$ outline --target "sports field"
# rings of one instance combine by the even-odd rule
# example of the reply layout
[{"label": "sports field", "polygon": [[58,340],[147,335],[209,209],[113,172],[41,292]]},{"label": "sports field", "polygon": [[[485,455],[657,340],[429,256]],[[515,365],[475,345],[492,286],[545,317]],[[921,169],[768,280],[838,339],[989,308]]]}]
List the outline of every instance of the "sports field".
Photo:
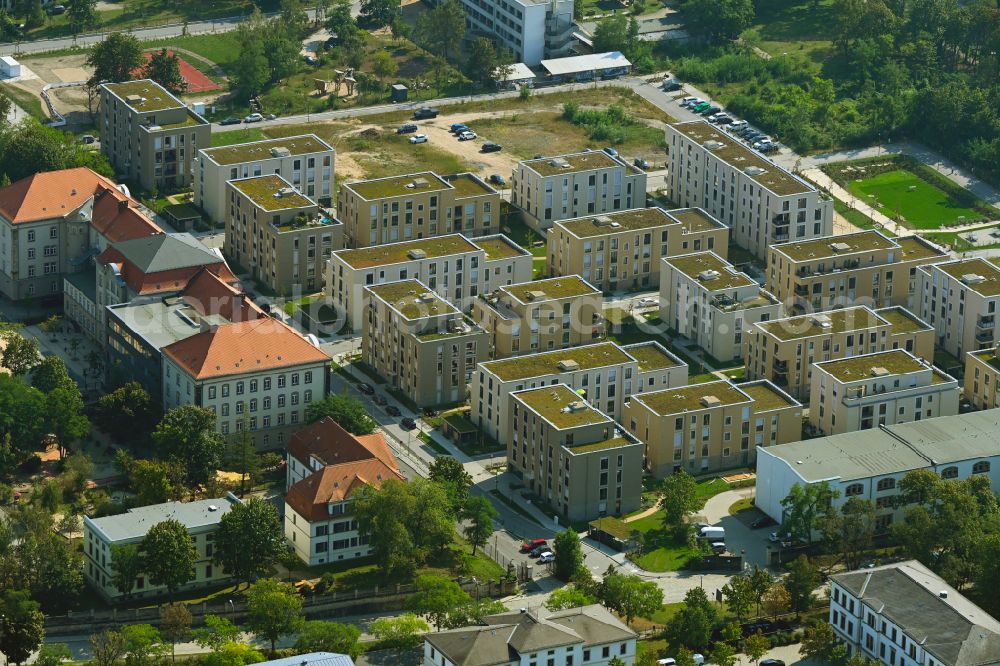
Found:
[{"label": "sports field", "polygon": [[900,215],[908,226],[918,229],[936,229],[948,224],[966,221],[971,222],[984,218],[981,214],[974,210],[962,206],[943,191],[921,179],[910,171],[898,169],[860,180],[854,180],[849,183],[850,190],[858,199],[876,207],[884,214],[893,219]]}]

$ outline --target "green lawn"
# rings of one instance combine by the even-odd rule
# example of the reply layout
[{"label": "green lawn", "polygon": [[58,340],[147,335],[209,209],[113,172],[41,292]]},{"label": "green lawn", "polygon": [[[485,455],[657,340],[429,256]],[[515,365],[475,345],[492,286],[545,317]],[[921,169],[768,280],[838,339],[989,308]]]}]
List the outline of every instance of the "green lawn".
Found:
[{"label": "green lawn", "polygon": [[949,224],[974,221],[983,218],[977,211],[962,206],[943,191],[926,182],[908,170],[896,169],[860,180],[851,181],[848,185],[854,195],[873,206],[892,219],[901,218],[908,226],[920,229],[936,229]]},{"label": "green lawn", "polygon": [[0,84],[0,90],[9,97],[28,114],[44,122],[50,120],[43,109],[41,98],[37,95],[12,85]]},{"label": "green lawn", "polygon": [[263,140],[268,138],[261,129],[254,127],[247,127],[239,130],[223,132],[213,132],[211,136],[212,147],[221,147]]},{"label": "green lawn", "polygon": [[[834,205],[835,211],[843,216],[850,224],[861,229],[875,229],[876,226],[869,217],[857,210],[851,208],[845,203],[838,199],[834,199]],[[889,237],[895,237],[895,234],[888,229],[882,228],[880,231],[885,235]]]}]

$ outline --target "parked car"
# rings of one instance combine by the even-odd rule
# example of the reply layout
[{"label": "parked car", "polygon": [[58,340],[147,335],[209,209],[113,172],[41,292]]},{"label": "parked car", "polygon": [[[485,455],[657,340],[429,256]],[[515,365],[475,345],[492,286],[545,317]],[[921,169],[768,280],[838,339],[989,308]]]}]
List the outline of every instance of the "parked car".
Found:
[{"label": "parked car", "polygon": [[521,545],[520,552],[523,553],[529,553],[533,551],[537,548],[542,547],[547,545],[547,541],[545,539],[538,538],[527,541]]},{"label": "parked car", "polygon": [[696,103],[690,106],[690,109],[695,113],[700,113],[707,109],[711,107],[711,103],[704,101]]},{"label": "parked car", "polygon": [[696,103],[699,103],[704,100],[693,96],[689,96],[683,98],[679,104],[683,107],[687,107],[691,106]]},{"label": "parked car", "polygon": [[426,134],[418,134],[409,138],[409,143],[413,144],[426,143],[428,142],[428,138]]},{"label": "parked car", "polygon": [[769,154],[777,152],[780,150],[780,143],[771,142],[766,145],[761,147],[759,151],[765,154]]},{"label": "parked car", "polygon": [[260,122],[264,120],[264,116],[260,113],[251,113],[250,115],[246,116],[243,120],[244,123],[253,123]]},{"label": "parked car", "polygon": [[644,170],[648,170],[652,167],[651,163],[646,160],[642,158],[635,158],[633,162],[634,166],[635,166]]},{"label": "parked car", "polygon": [[375,389],[370,385],[366,383],[357,383],[356,386],[357,390],[363,394],[368,395],[375,395]]},{"label": "parked car", "polygon": [[711,542],[711,548],[714,554],[721,554],[726,552],[727,548],[725,542]]},{"label": "parked car", "polygon": [[666,79],[662,84],[662,88],[664,92],[673,92],[681,89],[683,84],[676,79]]},{"label": "parked car", "polygon": [[436,118],[439,113],[438,109],[434,108],[424,107],[419,109],[414,113],[413,118],[416,119],[425,119]]},{"label": "parked car", "polygon": [[488,179],[489,184],[504,187],[506,183],[505,179],[499,174],[491,174]]},{"label": "parked car", "polygon": [[541,564],[554,562],[555,556],[552,551],[546,550],[539,555],[538,562]]},{"label": "parked car", "polygon": [[242,124],[242,120],[238,117],[230,116],[219,122],[219,124],[223,126]]},{"label": "parked car", "polygon": [[752,144],[752,149],[759,150],[771,144],[769,137],[765,137]]},{"label": "parked car", "polygon": [[387,405],[387,399],[381,395],[377,394],[373,396],[373,401],[376,405],[383,406]]},{"label": "parked car", "polygon": [[494,142],[485,142],[481,148],[481,152],[486,153],[494,152],[498,152],[502,150],[502,146]]},{"label": "parked car", "polygon": [[698,113],[705,116],[710,116],[723,110],[719,107],[714,105],[710,105]]},{"label": "parked car", "polygon": [[757,529],[763,527],[773,524],[774,522],[770,517],[766,516],[761,516],[754,520],[750,525],[751,529]]},{"label": "parked car", "polygon": [[81,142],[86,145],[91,145],[95,143],[97,139],[94,135],[86,134],[80,137]]},{"label": "parked car", "polygon": [[710,120],[713,124],[723,125],[727,125],[733,122],[732,121],[731,117],[724,113],[720,113],[713,116]]},{"label": "parked car", "polygon": [[767,658],[769,659],[764,659],[759,662],[759,666],[785,666],[785,662],[783,660],[771,658]]},{"label": "parked car", "polygon": [[49,15],[54,16],[63,14],[67,11],[65,5],[58,4],[48,7],[46,11]]},{"label": "parked car", "polygon": [[458,134],[458,140],[463,141],[473,140],[477,138],[477,136],[474,132],[470,130],[466,130]]},{"label": "parked car", "polygon": [[639,307],[650,307],[658,305],[659,303],[658,299],[650,297],[645,297],[638,300],[637,303]]},{"label": "parked car", "polygon": [[468,125],[463,123],[456,123],[451,125],[450,130],[452,133],[459,134],[469,129]]},{"label": "parked car", "polygon": [[277,114],[271,113],[266,115],[266,119],[269,120],[274,120],[278,118]]},{"label": "parked car", "polygon": [[606,153],[606,154],[612,157],[618,157],[618,151],[615,149],[611,147],[607,147],[602,150]]},{"label": "parked car", "polygon": [[331,36],[325,41],[324,45],[326,49],[331,49],[335,47],[338,43],[338,36]]},{"label": "parked car", "polygon": [[401,415],[400,410],[396,406],[392,405],[387,405],[385,408],[386,413],[392,416],[397,417]]},{"label": "parked car", "polygon": [[673,657],[664,658],[660,659],[656,662],[658,666],[676,666],[676,661]]},{"label": "parked car", "polygon": [[416,132],[418,129],[418,125],[411,123],[407,123],[397,128],[396,133],[399,134],[403,134]]},{"label": "parked car", "polygon": [[319,62],[316,56],[310,53],[303,55],[303,59],[305,63],[315,66]]},{"label": "parked car", "polygon": [[730,123],[729,128],[732,131],[736,132],[747,126],[747,120],[735,120]]},{"label": "parked car", "polygon": [[416,429],[417,425],[414,419],[409,417],[406,417],[401,420],[401,426],[406,430],[411,430]]},{"label": "parked car", "polygon": [[533,549],[529,554],[530,557],[535,558],[539,557],[543,552],[549,551],[549,547],[547,545],[541,545]]}]

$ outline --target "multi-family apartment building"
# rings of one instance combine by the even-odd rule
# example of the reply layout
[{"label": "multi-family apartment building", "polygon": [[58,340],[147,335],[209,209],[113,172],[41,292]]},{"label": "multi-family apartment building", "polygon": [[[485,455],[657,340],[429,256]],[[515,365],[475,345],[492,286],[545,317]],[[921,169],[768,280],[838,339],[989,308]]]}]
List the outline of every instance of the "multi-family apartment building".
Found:
[{"label": "multi-family apartment building", "polygon": [[127,595],[117,586],[114,556],[116,547],[140,544],[150,529],[159,523],[169,520],[177,521],[185,527],[194,544],[196,555],[193,569],[194,577],[176,590],[185,592],[223,584],[232,580],[232,576],[213,562],[214,538],[222,519],[240,499],[229,492],[225,497],[187,502],[170,502],[133,508],[121,514],[96,518],[84,516],[82,545],[84,565],[83,569],[84,579],[105,601],[116,602],[126,597],[139,599],[167,594],[166,586],[153,584],[145,572],[141,572],[134,581],[131,593]]},{"label": "multi-family apartment building", "polygon": [[555,222],[548,233],[548,271],[553,276],[579,275],[603,291],[612,292],[620,290],[654,288],[659,284],[662,258],[704,251],[713,251],[723,258],[727,257],[729,229],[700,209],[681,209],[668,211],[655,207],[630,210]]},{"label": "multi-family apartment building", "polygon": [[811,405],[809,419],[814,430],[821,434],[835,434],[957,414],[959,407],[959,385],[956,379],[934,368],[929,361],[920,359],[901,348],[814,364],[810,393]]},{"label": "multi-family apartment building", "polygon": [[622,349],[635,359],[638,365],[639,380],[634,389],[638,393],[655,391],[667,388],[684,386],[688,383],[689,369],[688,365],[658,342],[654,341],[645,341],[622,346]]},{"label": "multi-family apartment building", "polygon": [[[161,228],[137,210],[137,204],[129,198],[127,189],[87,168],[82,167],[34,174],[0,189],[0,294],[14,301],[30,298],[56,298],[65,290],[67,294],[67,314],[80,322],[83,329],[96,331],[96,316],[91,299],[82,298],[94,292],[93,257],[112,243],[162,233]],[[65,285],[64,277],[78,274],[80,278]],[[82,303],[75,307],[73,296],[80,296]]]},{"label": "multi-family apartment building", "polygon": [[997,347],[976,351],[966,352],[964,371],[964,387],[963,396],[976,409],[991,409],[1000,406],[1000,358],[997,354]]},{"label": "multi-family apartment building", "polygon": [[934,329],[937,346],[961,360],[966,352],[992,348],[998,340],[995,333],[998,301],[1000,303],[1000,269],[995,262],[982,258],[971,258],[918,267],[917,276],[918,283],[913,310]]},{"label": "multi-family apartment building", "polygon": [[604,334],[603,299],[601,292],[577,275],[573,275],[500,287],[490,294],[482,294],[473,302],[472,319],[490,335],[491,358],[502,358],[587,344],[602,338]]},{"label": "multi-family apartment building", "polygon": [[569,522],[592,520],[607,515],[619,515],[637,510],[641,504],[643,447],[639,440],[625,432],[611,417],[590,405],[568,386],[559,384],[514,392],[509,416],[511,437],[507,444],[507,461],[512,471],[523,479],[530,491],[541,497]]},{"label": "multi-family apartment building", "polygon": [[894,349],[902,349],[924,359],[933,358],[934,344],[933,329],[903,308],[895,307],[874,311],[866,306],[856,306],[823,313],[810,314],[757,323],[749,327],[746,334],[745,366],[748,379],[768,379],[797,399],[807,399],[812,379],[814,363],[851,357]]},{"label": "multi-family apartment building", "polygon": [[700,348],[716,359],[726,361],[742,357],[744,331],[752,324],[779,318],[783,313],[783,306],[776,298],[748,276],[711,251],[707,251],[663,259],[660,280],[661,317],[680,335],[696,342]]},{"label": "multi-family apartment building", "polygon": [[322,283],[324,268],[333,251],[343,248],[343,225],[280,176],[272,174],[227,182],[228,198],[224,247],[228,256],[248,270],[253,278],[280,294],[292,294],[297,288],[312,294]]},{"label": "multi-family apartment building", "polygon": [[[556,58],[571,55],[575,42],[574,6],[572,0],[500,0],[495,3],[482,3],[471,0],[462,0],[467,30],[474,32],[479,32],[490,36],[512,53],[514,60],[529,65],[538,65],[543,58]],[[431,4],[440,4],[439,0]]]},{"label": "multi-family apartment building", "polygon": [[372,552],[369,537],[361,534],[353,509],[355,495],[366,487],[379,488],[385,480],[406,481],[382,433],[360,436],[352,435],[330,417],[324,418],[294,433],[288,443],[284,521],[284,536],[299,559],[311,566],[368,556]]},{"label": "multi-family apartment building", "polygon": [[199,149],[193,162],[193,200],[212,221],[225,222],[228,200],[226,185],[228,181],[267,175],[279,175],[309,199],[327,207],[331,206],[334,181],[335,151],[331,146],[314,134],[308,134],[212,148],[207,146]]},{"label": "multi-family apartment building", "polygon": [[829,622],[836,636],[845,645],[848,655],[888,666],[997,666],[1000,662],[1000,622],[960,593],[938,575],[916,559],[831,575]]},{"label": "multi-family apartment building", "polygon": [[502,235],[476,238],[471,240],[459,233],[444,236],[334,252],[327,266],[325,289],[327,298],[338,311],[345,314],[351,326],[360,331],[364,308],[363,301],[365,288],[373,285],[410,279],[417,279],[443,298],[463,311],[469,310],[477,295],[491,292],[501,286],[530,281],[532,276],[532,255]]},{"label": "multi-family apartment building", "polygon": [[217,428],[224,435],[241,433],[248,427],[259,449],[283,447],[287,436],[304,422],[305,408],[313,401],[322,399],[329,390],[330,357],[290,327],[275,319],[268,317],[235,323],[205,326],[205,330],[161,348],[163,363],[162,391],[164,411],[182,405],[192,404],[212,410],[217,416]]},{"label": "multi-family apartment building", "polygon": [[520,161],[513,171],[511,203],[520,209],[524,222],[540,233],[550,229],[555,221],[605,214],[612,212],[646,207],[646,173],[640,169],[630,165],[621,158],[602,151],[588,151],[579,153]]},{"label": "multi-family apartment building", "polygon": [[99,122],[101,129],[101,148],[118,174],[147,190],[169,191],[192,184],[192,165],[200,148],[211,146],[211,126],[205,119],[190,109],[178,98],[154,81],[146,79],[119,83],[104,83],[99,88]]},{"label": "multi-family apartment building", "polygon": [[500,224],[500,194],[476,175],[465,173],[441,176],[429,171],[342,184],[338,196],[338,215],[345,225],[346,245],[352,249],[458,233],[467,237],[486,236],[498,231]]},{"label": "multi-family apartment building", "polygon": [[478,363],[489,358],[489,335],[465,317],[462,312],[416,279],[367,286],[365,299],[367,310],[362,329],[362,358],[393,387],[400,390],[419,407],[434,406],[464,402],[471,377]]},{"label": "multi-family apartment building", "polygon": [[754,464],[757,448],[799,440],[801,436],[802,405],[768,381],[762,381],[736,385],[724,379],[706,383],[632,395],[626,403],[621,421],[629,431],[645,444],[646,466],[654,476],[661,477],[683,470],[691,474],[700,474]]},{"label": "multi-family apartment building", "polygon": [[831,237],[771,245],[768,254],[768,286],[791,313],[816,312],[854,305],[867,305],[874,308],[898,305],[908,307],[913,305],[910,301],[916,289],[917,266],[943,261],[950,257],[945,251],[918,236],[890,239],[875,229]]},{"label": "multi-family apartment building", "polygon": [[766,261],[769,245],[786,241],[828,237],[833,234],[833,202],[812,185],[749,148],[720,128],[702,120],[668,125],[666,131],[667,153],[667,175],[665,179],[667,197],[682,206],[703,208],[710,214],[732,229],[732,241]]}]

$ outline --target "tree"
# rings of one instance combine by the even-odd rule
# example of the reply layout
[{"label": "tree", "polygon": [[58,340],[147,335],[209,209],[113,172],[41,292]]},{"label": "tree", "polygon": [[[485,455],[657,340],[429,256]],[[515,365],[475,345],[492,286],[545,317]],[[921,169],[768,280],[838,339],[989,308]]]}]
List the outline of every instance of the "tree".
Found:
[{"label": "tree", "polygon": [[456,0],[446,0],[430,11],[422,12],[418,17],[415,30],[419,43],[432,52],[442,55],[446,58],[459,47],[466,30],[464,11],[460,3]]},{"label": "tree", "polygon": [[682,7],[688,21],[688,30],[695,36],[716,42],[729,41],[737,38],[741,32],[750,27],[755,15],[753,0],[687,0]]},{"label": "tree", "polygon": [[44,617],[37,602],[33,600],[28,590],[7,590],[0,598],[0,614],[3,618],[0,628],[0,652],[15,664],[21,664],[27,660],[43,641],[45,633],[44,626]]},{"label": "tree", "polygon": [[233,505],[228,513],[221,518],[219,528],[216,533],[213,560],[237,579],[249,583],[256,578],[269,572],[284,550],[285,542],[277,512],[273,504],[259,497],[252,497],[246,501]]},{"label": "tree", "polygon": [[130,382],[99,398],[94,415],[94,422],[100,429],[119,442],[138,440],[142,443],[148,438],[160,417],[159,411],[153,403],[152,398],[148,391],[138,382]]},{"label": "tree", "polygon": [[157,452],[162,458],[183,465],[185,472],[185,480],[190,485],[204,484],[220,465],[225,446],[222,436],[215,431],[216,416],[210,409],[193,405],[184,405],[168,411],[153,432],[153,441]]},{"label": "tree", "polygon": [[256,582],[247,592],[247,625],[255,635],[270,642],[272,656],[275,651],[275,643],[281,636],[295,633],[301,630],[304,624],[302,613],[302,600],[292,586],[272,578],[265,578]]},{"label": "tree", "polygon": [[161,611],[161,621],[160,625],[162,636],[170,643],[172,661],[176,661],[176,643],[185,640],[190,634],[193,619],[191,613],[184,604],[172,603],[164,607]]},{"label": "tree", "polygon": [[159,631],[151,625],[147,624],[125,625],[120,631],[124,638],[125,654],[125,666],[146,666],[155,661],[155,657],[165,653],[166,649]]},{"label": "tree", "polygon": [[88,87],[96,89],[99,84],[105,82],[124,82],[132,79],[132,72],[142,66],[144,62],[142,46],[138,39],[132,35],[125,33],[114,32],[102,41],[91,47],[88,53],[86,61],[87,66],[93,69],[94,73],[88,81]]},{"label": "tree", "polygon": [[585,606],[596,603],[597,599],[585,590],[575,585],[567,585],[556,589],[551,593],[545,603],[545,607],[551,611],[556,611]]},{"label": "tree", "polygon": [[697,485],[692,476],[681,470],[664,479],[659,487],[660,506],[664,513],[664,522],[669,526],[679,525],[687,514],[697,510],[700,505],[697,495]]},{"label": "tree", "polygon": [[637,31],[631,26],[635,19],[629,17],[622,13],[601,20],[594,29],[593,42],[595,52],[621,51],[626,52],[630,50],[635,40],[633,34]]},{"label": "tree", "polygon": [[571,527],[556,536],[553,543],[555,556],[554,565],[554,575],[562,581],[567,582],[574,577],[583,567],[584,557],[580,540],[576,532]]},{"label": "tree", "polygon": [[799,652],[804,656],[822,664],[830,664],[837,648],[840,644],[832,627],[828,622],[819,621],[804,630]]},{"label": "tree", "polygon": [[136,495],[135,500],[138,506],[146,506],[165,502],[172,497],[176,498],[179,494],[178,490],[183,487],[183,477],[184,471],[181,465],[174,463],[146,460],[135,460],[124,451],[120,449],[116,453],[116,464],[128,478],[130,488]]},{"label": "tree", "polygon": [[417,591],[407,599],[406,606],[421,615],[427,616],[439,631],[444,626],[450,614],[460,607],[472,601],[471,597],[455,582],[442,576],[434,575],[425,575],[417,578],[416,583]]},{"label": "tree", "polygon": [[0,473],[5,476],[31,455],[45,433],[45,397],[40,391],[26,385],[18,379],[4,373],[0,373]]},{"label": "tree", "polygon": [[[106,158],[100,152],[90,150],[70,134],[41,124],[37,119],[28,117],[12,125],[0,125],[0,182],[5,178],[12,182],[42,171],[51,171],[77,167],[88,167],[101,174],[111,176],[113,172]],[[38,360],[34,360],[24,371],[30,369]]]},{"label": "tree", "polygon": [[404,613],[395,617],[379,617],[370,624],[369,632],[378,639],[379,643],[387,648],[402,649],[411,649],[418,646],[420,642],[420,634],[427,632],[430,628],[427,622],[413,613]]},{"label": "tree", "polygon": [[330,417],[350,433],[356,435],[368,435],[373,433],[377,424],[360,401],[345,395],[335,394],[330,394],[321,399],[310,404],[306,407],[305,416],[307,422],[313,423],[325,417]]},{"label": "tree", "polygon": [[746,576],[735,576],[729,580],[727,584],[722,587],[722,591],[729,609],[737,618],[741,623],[745,620],[750,610],[754,603],[754,590],[750,579]]},{"label": "tree", "polygon": [[347,654],[354,660],[363,652],[359,642],[361,631],[352,624],[343,624],[326,621],[310,621],[305,623],[294,646],[303,653],[320,652],[327,652]]},{"label": "tree", "polygon": [[476,554],[477,548],[484,547],[487,543],[494,530],[494,520],[500,515],[489,500],[483,496],[475,496],[467,499],[463,514],[466,524],[463,528],[463,533],[466,539],[473,547],[472,554]]},{"label": "tree", "polygon": [[497,52],[491,40],[481,35],[471,42],[466,67],[466,72],[473,81],[484,85],[492,82],[497,63]]},{"label": "tree", "polygon": [[211,654],[204,657],[202,662],[203,666],[243,666],[261,663],[266,659],[263,655],[252,647],[245,644],[231,641],[222,645]]},{"label": "tree", "polygon": [[281,0],[280,5],[280,22],[272,22],[271,25],[276,28],[282,28],[288,37],[300,42],[302,37],[307,33],[309,26],[309,16],[300,0]]},{"label": "tree", "polygon": [[663,591],[654,581],[644,581],[638,576],[615,573],[606,576],[598,586],[598,595],[602,604],[609,609],[625,617],[626,624],[630,624],[633,617],[649,617],[663,608]]},{"label": "tree", "polygon": [[787,495],[781,502],[785,510],[785,517],[781,525],[793,539],[804,539],[811,545],[813,538],[813,533],[818,529],[829,512],[834,510],[832,504],[833,500],[839,496],[839,491],[833,490],[827,481],[803,485],[798,483],[794,484]]},{"label": "tree", "polygon": [[348,50],[356,50],[362,41],[361,33],[352,15],[352,5],[351,0],[333,0],[327,15],[326,26],[329,31],[337,36],[338,43],[341,49]]},{"label": "tree", "polygon": [[400,10],[400,0],[361,0],[360,7],[360,18],[373,28],[380,28],[390,25]]},{"label": "tree", "polygon": [[66,13],[72,30],[75,35],[85,29],[93,27],[98,24],[99,18],[97,11],[97,0],[65,0]]},{"label": "tree", "polygon": [[135,544],[111,545],[111,561],[113,568],[113,583],[118,591],[129,598],[136,584],[137,578],[142,571],[144,565],[139,546]]},{"label": "tree", "polygon": [[237,28],[236,39],[239,46],[239,56],[234,60],[229,69],[229,77],[240,98],[246,100],[260,93],[269,81],[269,64],[264,43],[251,29],[248,22],[244,22]]},{"label": "tree", "polygon": [[54,389],[47,397],[47,426],[49,431],[56,435],[61,459],[65,455],[71,443],[75,442],[85,436],[89,432],[90,422],[83,413],[84,403],[78,387],[70,388],[61,387]]},{"label": "tree", "polygon": [[627,666],[627,664],[619,658],[620,657],[615,656],[608,662],[608,666]]},{"label": "tree", "polygon": [[47,356],[32,370],[31,384],[40,391],[47,394],[57,388],[78,389],[78,385],[70,376],[63,360],[57,356]]},{"label": "tree", "polygon": [[774,577],[768,570],[755,564],[749,576],[750,587],[752,591],[757,613],[759,614],[763,597],[774,584]]},{"label": "tree", "polygon": [[717,613],[702,588],[698,587],[690,589],[686,594],[683,605],[668,622],[665,631],[665,636],[672,647],[684,646],[690,650],[703,653],[710,644]]},{"label": "tree", "polygon": [[66,643],[53,643],[41,646],[37,658],[35,662],[36,666],[58,666],[65,661],[72,661],[72,653]]},{"label": "tree", "polygon": [[851,497],[842,505],[840,518],[836,521],[839,525],[839,548],[845,567],[849,570],[854,570],[860,567],[863,556],[871,547],[875,529],[876,517],[875,504],[870,500],[855,497]]},{"label": "tree", "polygon": [[372,60],[372,70],[379,81],[384,83],[385,79],[391,78],[397,74],[398,70],[398,66],[395,60],[386,51],[378,51]]},{"label": "tree", "polygon": [[180,61],[177,55],[162,48],[158,51],[153,53],[143,71],[144,76],[158,83],[172,93],[179,94],[187,91],[187,83],[180,73]]},{"label": "tree", "polygon": [[719,666],[734,666],[736,662],[736,650],[728,643],[719,641],[715,644],[710,655],[710,662]]},{"label": "tree", "polygon": [[126,653],[126,638],[121,632],[113,630],[107,630],[98,634],[92,634],[90,638],[91,652],[95,666],[117,666]]},{"label": "tree", "polygon": [[785,585],[778,583],[774,583],[763,596],[761,600],[762,611],[768,616],[775,617],[788,611],[791,606],[791,597]]},{"label": "tree", "polygon": [[152,584],[166,586],[171,600],[175,591],[182,585],[193,579],[195,575],[194,566],[197,559],[197,553],[192,539],[183,524],[172,518],[151,527],[142,541],[140,546],[145,570]]},{"label": "tree", "polygon": [[204,626],[193,631],[193,639],[197,644],[214,652],[222,649],[224,645],[236,641],[239,637],[241,632],[239,628],[228,619],[220,616],[212,615],[205,615],[204,620]]},{"label": "tree", "polygon": [[41,362],[38,342],[35,338],[25,337],[15,331],[6,331],[0,338],[4,345],[0,357],[0,366],[7,369],[15,376],[20,377],[25,375]]},{"label": "tree", "polygon": [[445,488],[454,511],[458,513],[466,503],[473,481],[471,475],[465,470],[464,465],[452,456],[439,456],[434,459],[429,468],[429,479]]},{"label": "tree", "polygon": [[758,664],[760,660],[767,652],[771,646],[770,640],[764,636],[760,632],[756,632],[745,640],[743,646],[743,651],[750,659],[754,664]]},{"label": "tree", "polygon": [[791,609],[799,612],[807,610],[812,606],[814,599],[814,591],[820,583],[818,570],[804,554],[787,565],[789,573],[784,580],[784,585],[788,592]]}]

